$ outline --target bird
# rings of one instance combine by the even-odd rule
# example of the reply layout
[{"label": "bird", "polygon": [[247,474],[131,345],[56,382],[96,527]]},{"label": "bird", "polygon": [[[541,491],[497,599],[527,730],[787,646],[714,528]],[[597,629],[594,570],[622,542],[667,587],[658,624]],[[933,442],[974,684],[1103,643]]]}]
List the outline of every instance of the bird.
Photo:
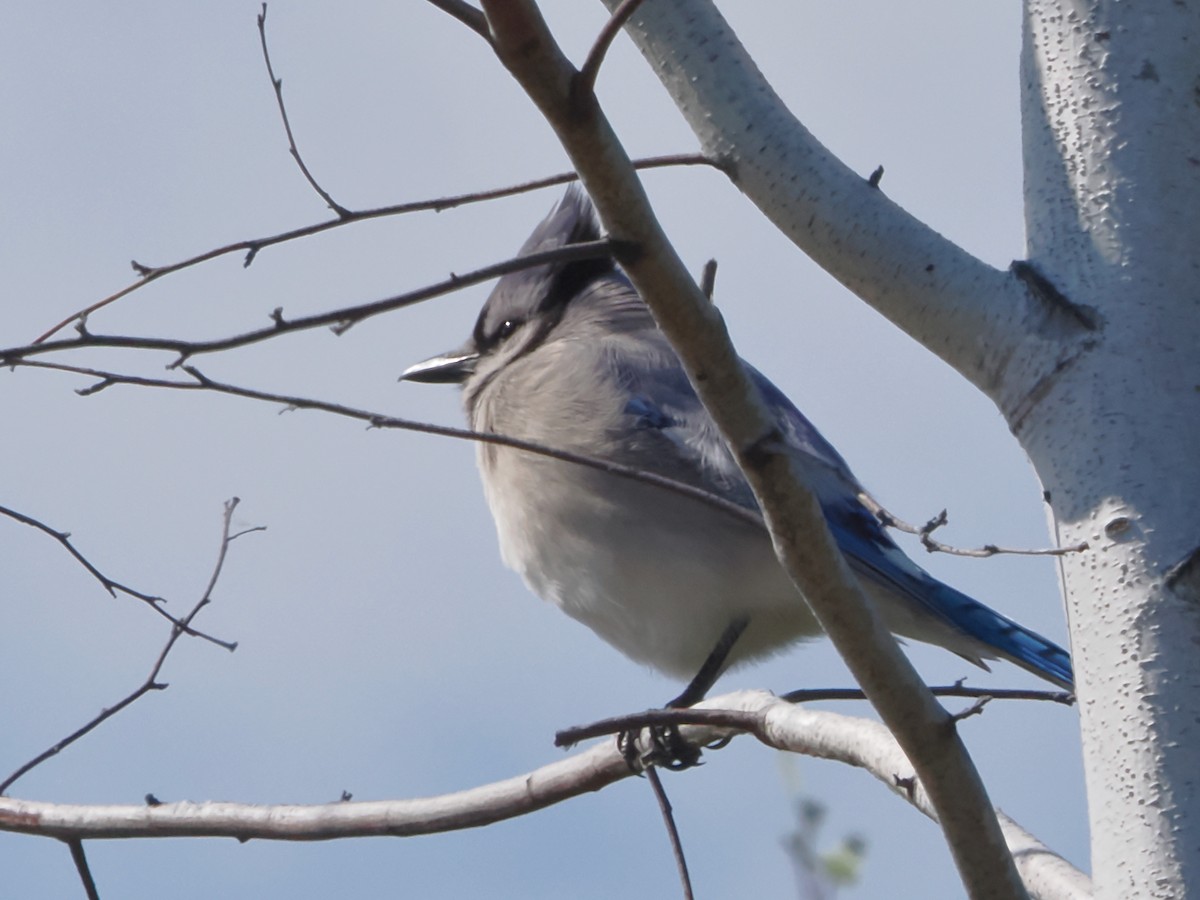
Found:
[{"label": "bird", "polygon": [[[722,673],[822,634],[819,623],[776,557],[752,491],[684,372],[683,366],[633,285],[611,255],[595,258],[553,261],[506,274],[497,281],[464,345],[406,368],[401,381],[458,384],[470,428],[643,472],[693,489],[685,494],[591,466],[502,444],[478,443],[477,462],[504,563],[521,575],[532,592],[561,608],[627,657],[690,683],[670,705],[687,706],[701,699]],[[990,658],[1006,660],[1065,690],[1074,689],[1070,656],[1056,644],[926,573],[900,549],[865,500],[870,497],[837,451],[770,380],[743,362],[784,439],[798,458],[839,548],[889,629],[898,636],[940,646],[987,670]],[[571,187],[524,243],[519,256],[601,239],[601,228],[592,204],[582,189]]]}]

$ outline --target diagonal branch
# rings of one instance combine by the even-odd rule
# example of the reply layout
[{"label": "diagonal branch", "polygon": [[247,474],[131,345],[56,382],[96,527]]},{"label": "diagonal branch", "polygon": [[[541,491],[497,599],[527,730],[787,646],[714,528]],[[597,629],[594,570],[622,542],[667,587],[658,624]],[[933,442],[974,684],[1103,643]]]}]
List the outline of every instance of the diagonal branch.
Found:
[{"label": "diagonal branch", "polygon": [[351,212],[335,200],[320,184],[308,169],[295,140],[282,92],[282,79],[275,75],[267,43],[266,28],[267,2],[263,2],[257,18],[257,22],[263,58],[271,81],[281,119],[288,141],[290,154],[308,183],[334,213],[342,220],[351,217]]},{"label": "diagonal branch", "polygon": [[593,94],[600,67],[612,42],[625,24],[641,4],[642,0],[624,0],[616,7],[600,32],[579,72],[574,89],[581,94]]},{"label": "diagonal branch", "polygon": [[269,392],[213,380],[192,366],[182,367],[194,380],[188,381],[144,377],[85,367],[37,361],[16,361],[16,366],[72,373],[97,379],[95,384],[76,392],[87,397],[114,386],[123,385],[185,391],[208,391],[281,405],[288,409],[310,409],[364,422],[373,428],[401,430],[508,447],[601,471],[607,474],[653,485],[700,502],[752,525],[761,527],[762,521],[757,512],[693,485],[612,461],[576,453],[505,435],[440,425],[402,418],[313,398]]},{"label": "diagonal branch", "polygon": [[481,10],[462,0],[427,0],[434,6],[440,9],[466,25],[490,43],[491,39],[486,18]]},{"label": "diagonal branch", "polygon": [[[439,212],[465,205],[482,202],[573,182],[579,177],[572,171],[507,186],[462,194],[396,204],[356,211],[345,211],[343,215],[328,221],[300,227],[271,235],[232,242],[169,264],[149,266],[133,260],[132,265],[140,279],[66,317],[35,339],[32,343],[42,343],[72,323],[78,321],[165,276],[233,253],[246,253],[243,264],[248,268],[261,250],[280,244],[329,231],[355,222],[425,211]],[[633,164],[640,170],[685,166],[707,166],[719,169],[718,163],[699,154],[669,154],[639,159]]]},{"label": "diagonal branch", "polygon": [[577,73],[556,44],[535,4],[527,0],[484,0],[497,54],[552,126],[579,173],[612,237],[622,246],[637,249],[617,256],[678,354],[692,382],[754,491],[780,560],[871,701],[907,753],[931,799],[964,884],[972,898],[1022,898],[1026,895],[1003,839],[984,786],[946,711],[936,702],[875,613],[829,533],[816,498],[806,485],[800,464],[787,449],[732,346],[718,312],[697,287],[657,223],[629,159],[594,97],[579,98],[571,88]]},{"label": "diagonal branch", "polygon": [[[180,622],[173,624],[169,635],[146,678],[140,686],[115,704],[106,708],[79,728],[19,767],[0,783],[0,796],[4,795],[12,784],[36,767],[59,753],[150,692],[164,690],[169,686],[157,680],[168,656],[182,634],[186,634],[193,620],[202,609],[211,602],[211,594],[221,574],[228,549],[233,540],[248,532],[231,533],[232,515],[239,501],[235,497],[225,504],[222,538],[216,562],[205,590],[199,600],[188,614]],[[258,531],[263,529],[253,528],[248,531]]]},{"label": "diagonal branch", "polygon": [[70,540],[70,533],[59,531],[32,517],[9,508],[0,505],[0,514],[47,534],[60,543],[68,552],[114,598],[119,592],[143,602],[174,625],[182,629],[186,634],[206,640],[231,651],[236,650],[237,642],[223,640],[193,628],[171,614],[161,605],[166,602],[164,598],[148,594],[128,586],[109,577],[100,570],[78,550]]},{"label": "diagonal branch", "polygon": [[[658,0],[641,5],[626,29],[684,115],[706,153],[724,161],[731,180],[796,245],[844,285],[1000,403],[1003,374],[1014,366],[1033,365],[1039,373],[1048,366],[1046,340],[1078,343],[1086,338],[1086,327],[1064,322],[1055,339],[1044,328],[1063,316],[1011,271],[992,267],[954,244],[897,205],[877,186],[842,163],[796,119],[770,85],[711,0]],[[619,0],[603,0],[611,11]]]},{"label": "diagonal branch", "polygon": [[282,307],[276,308],[271,315],[273,325],[229,337],[206,341],[190,341],[181,339],[92,334],[81,322],[77,329],[80,337],[32,344],[21,347],[0,348],[0,365],[7,366],[30,357],[88,347],[104,347],[170,351],[179,355],[171,367],[177,367],[193,356],[224,351],[257,343],[289,333],[327,326],[343,330],[351,324],[405,307],[510,273],[550,262],[612,256],[613,250],[610,240],[599,241],[575,244],[511,259],[460,275],[453,274],[447,279],[438,283],[380,300],[288,320],[284,317]]},{"label": "diagonal branch", "polygon": [[[596,457],[587,456],[499,434],[481,432],[417,421],[313,398],[264,391],[211,379],[194,367],[181,367],[194,379],[189,381],[146,377],[68,364],[30,360],[14,360],[13,366],[71,373],[96,379],[95,383],[76,392],[87,397],[114,386],[124,385],[176,390],[205,390],[282,405],[290,409],[312,409],[366,422],[376,428],[403,430],[511,447],[660,487],[703,503],[754,526],[762,526],[762,518],[757,512],[693,485]],[[980,697],[986,695],[1025,699],[1044,699],[1072,703],[1074,695],[1058,691],[998,691],[959,687],[932,689],[936,696]],[[976,557],[990,556],[996,553],[1016,553],[1030,555],[1060,555],[1087,549],[1081,546],[1042,550],[1016,550],[987,545],[978,550],[962,549],[935,542],[920,529],[924,543],[933,551]],[[818,699],[866,699],[861,691],[799,691],[786,696],[795,701]],[[918,533],[918,529],[894,517],[867,495],[862,498],[886,526]],[[230,649],[236,648],[203,633],[188,631]],[[22,514],[0,507],[0,514],[9,514],[21,521],[27,519]],[[34,523],[56,537],[61,535],[38,523]],[[107,587],[110,582],[103,576],[98,576]]]},{"label": "diagonal branch", "polygon": [[100,900],[100,896],[88,863],[82,841],[77,838],[66,841],[71,853],[72,859],[84,888],[88,900]]},{"label": "diagonal branch", "polygon": [[651,787],[657,801],[672,850],[680,880],[683,900],[694,900],[694,895],[691,878],[681,840],[673,813],[673,809],[662,783],[657,768],[652,766],[644,769],[644,774]]}]

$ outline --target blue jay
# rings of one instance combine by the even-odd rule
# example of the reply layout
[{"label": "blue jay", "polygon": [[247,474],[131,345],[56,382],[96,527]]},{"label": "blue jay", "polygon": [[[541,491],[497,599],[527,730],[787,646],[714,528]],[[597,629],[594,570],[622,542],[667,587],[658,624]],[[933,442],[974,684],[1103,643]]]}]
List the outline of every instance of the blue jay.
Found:
[{"label": "blue jay", "polygon": [[[632,659],[693,682],[673,704],[697,702],[725,668],[772,654],[821,631],[813,614],[777,561],[751,491],[668,342],[628,279],[609,258],[538,265],[500,278],[464,346],[411,366],[401,380],[460,384],[471,427],[629,466],[702,489],[754,513],[741,517],[663,488],[514,448],[481,443],[477,461],[505,564],[517,571],[536,594],[554,603]],[[833,536],[892,632],[943,647],[986,669],[985,659],[1003,658],[1065,689],[1072,689],[1071,659],[1062,648],[930,576],[903,553],[860,499],[867,495],[842,458],[775,385],[747,365],[781,431],[801,456]],[[521,248],[521,255],[599,238],[599,226],[588,198],[571,188]]]}]

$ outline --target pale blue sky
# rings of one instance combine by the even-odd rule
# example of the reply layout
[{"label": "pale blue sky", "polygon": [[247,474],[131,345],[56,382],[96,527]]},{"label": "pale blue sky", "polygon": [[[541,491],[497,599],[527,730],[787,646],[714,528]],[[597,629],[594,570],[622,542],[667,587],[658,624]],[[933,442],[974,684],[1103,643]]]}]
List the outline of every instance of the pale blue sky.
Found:
[{"label": "pale blue sky", "polygon": [[[167,692],[150,696],[14,786],[16,797],[135,804],[149,791],[164,799],[322,802],[349,790],[359,799],[422,796],[512,776],[561,757],[550,741],[557,727],[664,702],[679,686],[630,662],[529,593],[501,564],[468,446],[220,397],[116,389],[80,399],[69,376],[0,372],[0,501],[67,530],[101,568],[184,609],[204,587],[215,554],[223,500],[239,495],[238,522],[269,529],[238,542],[202,626],[242,644],[235,654],[186,641],[166,666]],[[290,161],[259,52],[255,2],[47,4],[17,0],[0,13],[0,171],[0,345],[23,344],[61,317],[131,281],[128,260],[163,264],[220,244],[317,221],[327,216]],[[663,223],[689,265],[720,259],[717,296],[742,354],[775,380],[836,444],[865,483],[898,514],[919,521],[948,506],[953,543],[1046,544],[1040,489],[1019,448],[988,401],[794,251],[719,174],[696,169],[645,176]],[[884,164],[883,190],[937,229],[997,266],[1023,253],[1018,87],[1019,13],[1013,4],[741,3],[725,10],[777,88],[812,130],[863,176]],[[286,1],[270,6],[269,39],[307,163],[341,203],[356,208],[496,186],[564,169],[564,154],[533,108],[476,36],[423,2],[322,4]],[[646,784],[633,780],[531,817],[471,833],[309,845],[199,841],[90,842],[88,853],[104,897],[549,897],[676,896],[675,870]],[[290,316],[378,298],[511,255],[559,194],[554,190],[477,207],[357,225],[263,253],[248,271],[233,257],[160,281],[90,320],[93,331],[207,337],[258,327],[278,305]],[[127,599],[111,600],[46,537],[0,518],[0,770],[7,772],[137,685],[166,637],[160,620]],[[461,422],[455,391],[395,383],[401,369],[466,337],[486,285],[333,335],[313,332],[201,362],[212,376],[445,423]],[[792,874],[780,846],[790,811],[775,753],[742,738],[698,770],[667,778],[700,897],[794,897]],[[1075,712],[1054,705],[996,704],[961,727],[998,804],[1075,863],[1086,865],[1086,829]],[[830,837],[861,830],[871,843],[858,898],[953,898],[963,893],[935,827],[861,773],[826,762],[800,761],[805,788],[831,808]],[[961,560],[918,556],[939,576],[1051,637],[1066,640],[1054,563],[1034,559]],[[601,98],[633,155],[691,151],[695,141],[629,42],[619,37],[599,80]],[[82,897],[65,846],[0,834],[0,898]],[[848,685],[835,654],[823,641],[726,677],[721,688]],[[988,676],[940,650],[911,649],[930,680],[1032,687],[1032,677],[1004,665]],[[545,7],[569,54],[580,60],[605,16],[601,4],[559,1]],[[86,358],[155,374],[169,359],[123,353]]]}]

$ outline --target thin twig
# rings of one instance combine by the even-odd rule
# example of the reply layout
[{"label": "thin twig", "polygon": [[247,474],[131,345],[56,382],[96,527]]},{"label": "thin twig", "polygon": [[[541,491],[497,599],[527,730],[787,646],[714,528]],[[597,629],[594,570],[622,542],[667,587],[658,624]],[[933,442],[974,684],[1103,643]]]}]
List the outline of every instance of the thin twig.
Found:
[{"label": "thin twig", "polygon": [[69,839],[64,842],[68,845],[75,866],[85,890],[88,900],[101,900],[86,857],[81,839]]},{"label": "thin twig", "polygon": [[106,708],[82,726],[18,768],[0,784],[0,795],[5,794],[10,786],[29,771],[54,756],[151,691],[165,690],[169,685],[157,680],[168,656],[180,636],[185,634],[192,621],[202,608],[211,602],[212,591],[221,573],[230,543],[242,535],[263,528],[249,528],[235,534],[231,532],[232,515],[239,501],[234,498],[225,503],[222,538],[216,562],[208,583],[200,599],[186,616],[178,623],[172,625],[170,633],[147,677],[139,687],[111,707]]},{"label": "thin twig", "polygon": [[656,486],[693,499],[754,525],[761,526],[761,519],[755,511],[689,484],[629,466],[495,433],[481,432],[400,418],[312,398],[266,392],[213,380],[194,367],[184,366],[183,370],[195,381],[178,381],[143,377],[72,365],[30,360],[17,360],[12,365],[71,373],[97,379],[97,384],[76,391],[83,396],[92,395],[113,386],[126,385],[175,390],[211,391],[280,405],[287,409],[308,409],[325,412],[368,423],[373,428],[402,430],[508,447],[601,471],[605,473]]},{"label": "thin twig", "polygon": [[[182,369],[194,378],[194,383],[127,375],[104,370],[17,358],[5,359],[5,351],[0,351],[0,364],[61,371],[97,378],[97,383],[76,392],[85,397],[119,384],[179,390],[207,390],[268,402],[278,403],[290,408],[318,410],[367,422],[374,427],[403,430],[511,447],[657,486],[691,498],[758,526],[763,524],[758,512],[691,485],[638,469],[493,433],[479,432],[388,416],[339,404],[302,397],[255,390],[210,379],[194,367],[183,365]],[[1074,696],[1063,692],[1013,691],[1008,696],[1025,699],[1055,699]],[[861,498],[886,526],[893,521],[889,514],[864,493]],[[944,689],[947,696],[979,696],[993,692],[967,688]],[[848,693],[824,697],[804,696],[796,699],[861,699],[861,693],[847,689]],[[206,350],[180,351],[183,357]]]},{"label": "thin twig", "polygon": [[[135,260],[131,264],[139,276],[139,280],[73,313],[50,328],[31,343],[40,344],[71,324],[170,274],[234,253],[246,253],[243,266],[249,266],[261,250],[294,240],[315,235],[356,222],[423,211],[439,212],[457,207],[520,194],[576,181],[578,177],[573,171],[493,189],[349,212],[345,216],[263,237],[253,238],[226,244],[176,262],[159,266],[149,266]],[[705,165],[720,169],[722,164],[701,154],[672,154],[636,160],[633,165],[640,170],[682,166]]]},{"label": "thin twig", "polygon": [[460,275],[453,274],[441,282],[380,300],[289,320],[285,319],[280,308],[271,313],[272,325],[229,337],[206,341],[190,341],[178,339],[95,334],[81,327],[76,339],[62,339],[18,347],[0,349],[0,366],[8,366],[23,358],[55,352],[76,350],[83,347],[107,347],[175,352],[179,357],[170,367],[177,367],[192,356],[223,351],[253,344],[288,333],[320,327],[345,325],[399,309],[513,272],[549,263],[604,257],[613,254],[614,244],[609,239],[568,245],[511,259]]},{"label": "thin twig", "polygon": [[[1026,700],[1052,702],[1068,706],[1075,705],[1075,696],[1072,692],[1032,689],[974,688],[965,686],[960,682],[948,686],[933,686],[928,689],[934,696],[976,699],[986,697],[998,700]],[[792,703],[843,700],[866,700],[862,690],[855,688],[847,689],[801,689],[782,694],[779,698]]]},{"label": "thin twig", "polygon": [[922,544],[929,553],[942,552],[952,555],[976,558],[987,558],[999,554],[1058,557],[1089,550],[1089,544],[1085,542],[1066,547],[1034,549],[1008,548],[992,544],[986,544],[979,548],[959,548],[933,540],[932,533],[948,523],[948,512],[944,509],[922,526],[917,526],[898,518],[864,492],[859,498],[885,527],[890,527],[919,537]]},{"label": "thin twig", "polygon": [[652,766],[646,769],[644,773],[653,790],[669,837],[681,884],[683,897],[687,900],[693,900],[694,896],[686,859],[673,814],[673,810],[656,769]]},{"label": "thin twig", "polygon": [[[616,716],[583,725],[566,728],[556,733],[555,745],[561,747],[571,746],[583,740],[659,726],[703,725],[746,730],[756,719],[739,711],[687,708],[663,708]],[[952,686],[929,687],[930,692],[936,696],[999,700],[1037,700],[1073,705],[1075,696],[1066,692],[1031,690],[969,688],[957,684]],[[866,700],[865,696],[860,689],[801,689],[780,695],[779,700],[795,704],[806,702],[841,700]]]},{"label": "thin twig", "polygon": [[282,79],[276,76],[272,64],[266,38],[265,25],[267,10],[267,3],[263,1],[257,22],[263,58],[272,84],[277,104],[289,145],[289,152],[310,186],[341,219],[346,219],[351,215],[350,211],[335,200],[317,181],[308,168],[301,155],[295,140],[283,97],[282,88]]},{"label": "thin twig", "polygon": [[7,507],[0,506],[0,514],[32,527],[52,537],[62,545],[76,561],[80,563],[101,585],[112,596],[116,598],[118,591],[145,603],[157,613],[172,623],[184,629],[186,634],[205,640],[231,651],[237,650],[237,641],[226,641],[187,626],[164,609],[161,604],[166,602],[165,598],[144,593],[115,580],[104,574],[79,551],[70,540],[70,533],[59,531],[32,517]]},{"label": "thin twig", "polygon": [[598,73],[609,47],[625,23],[641,4],[642,0],[623,0],[607,21],[599,33],[576,77],[573,89],[576,99],[593,94]]},{"label": "thin twig", "polygon": [[491,44],[492,40],[485,15],[482,11],[461,0],[427,0],[433,5],[469,27]]},{"label": "thin twig", "polygon": [[717,272],[718,264],[716,259],[710,259],[706,263],[703,269],[700,284],[701,289],[705,296],[711,301],[713,298],[715,290],[715,280]]},{"label": "thin twig", "polygon": [[952,722],[956,723],[976,715],[981,715],[984,709],[994,698],[990,695],[985,695],[976,700],[972,705],[951,715]]}]

